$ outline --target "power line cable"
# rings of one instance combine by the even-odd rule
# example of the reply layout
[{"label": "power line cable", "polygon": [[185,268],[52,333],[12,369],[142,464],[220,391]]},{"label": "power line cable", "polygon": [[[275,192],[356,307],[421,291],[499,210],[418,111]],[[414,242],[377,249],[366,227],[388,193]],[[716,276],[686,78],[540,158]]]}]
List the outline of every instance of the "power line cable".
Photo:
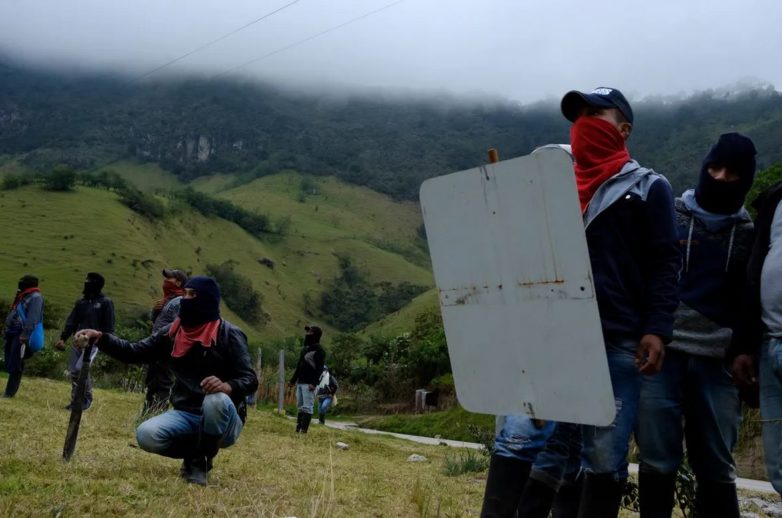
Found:
[{"label": "power line cable", "polygon": [[186,58],[211,46],[222,41],[247,28],[284,10],[302,0],[293,0],[287,4],[260,17],[238,28],[192,50],[149,71],[130,80],[131,83],[139,81]]},{"label": "power line cable", "polygon": [[284,47],[277,49],[257,58],[253,59],[242,64],[227,70],[215,76],[220,77],[280,53],[342,28],[346,26],[366,18],[395,6],[405,0],[397,0],[375,10],[366,13],[335,26],[322,31],[316,34],[295,42]]}]

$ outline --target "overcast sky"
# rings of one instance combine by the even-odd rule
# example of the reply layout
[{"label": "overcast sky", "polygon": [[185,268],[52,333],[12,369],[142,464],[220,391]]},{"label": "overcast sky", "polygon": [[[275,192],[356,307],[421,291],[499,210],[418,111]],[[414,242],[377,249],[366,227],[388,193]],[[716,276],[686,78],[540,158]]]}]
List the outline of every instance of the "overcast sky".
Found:
[{"label": "overcast sky", "polygon": [[[527,102],[558,97],[568,89],[615,85],[635,100],[648,95],[677,94],[744,83],[770,83],[782,90],[782,0],[585,0],[404,0],[398,4],[359,21],[233,72],[275,81],[282,80],[317,89],[326,86],[350,89],[379,88],[429,93],[447,92],[459,95],[485,94]],[[66,67],[89,67],[141,74],[221,36],[293,0],[0,0],[0,55]],[[181,73],[219,74],[389,4],[393,0],[300,0],[292,6],[150,77]]]}]

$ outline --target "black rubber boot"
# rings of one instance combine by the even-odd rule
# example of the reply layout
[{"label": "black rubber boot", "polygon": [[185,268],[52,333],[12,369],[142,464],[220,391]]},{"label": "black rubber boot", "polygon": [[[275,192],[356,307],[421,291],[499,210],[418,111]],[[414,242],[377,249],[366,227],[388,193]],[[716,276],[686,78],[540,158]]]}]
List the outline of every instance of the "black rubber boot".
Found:
[{"label": "black rubber boot", "polygon": [[324,413],[320,413],[318,417],[318,420],[321,425],[325,425],[325,420],[326,416]]},{"label": "black rubber boot", "polygon": [[582,488],[583,477],[579,477],[576,481],[563,484],[558,491],[553,503],[552,514],[552,518],[578,518],[580,500]]},{"label": "black rubber boot", "polygon": [[306,434],[308,431],[309,426],[312,418],[312,414],[305,413],[304,412],[302,416],[301,433]]},{"label": "black rubber boot", "polygon": [[528,479],[531,466],[530,462],[497,455],[492,455],[488,475],[481,514],[481,518],[515,518],[518,505]]},{"label": "black rubber boot", "polygon": [[530,478],[527,482],[520,500],[517,513],[518,518],[548,518],[555,497],[557,493],[553,488],[540,481]]},{"label": "black rubber boot", "polygon": [[625,484],[625,482],[615,480],[613,474],[602,475],[587,474],[584,479],[581,496],[578,518],[617,518]]},{"label": "black rubber boot", "polygon": [[184,475],[185,480],[189,483],[206,486],[208,482],[208,478],[207,457],[199,455],[191,458],[186,461],[183,465],[188,467]]},{"label": "black rubber boot", "polygon": [[696,493],[696,504],[697,514],[699,518],[740,518],[740,513],[735,483],[703,482],[698,481]]},{"label": "black rubber boot", "polygon": [[640,518],[670,518],[673,510],[674,504],[676,473],[667,474],[663,474],[645,470],[639,471],[639,494]]},{"label": "black rubber boot", "polygon": [[304,413],[300,411],[297,415],[297,422],[296,433],[298,433],[301,431],[302,425],[302,418]]},{"label": "black rubber boot", "polygon": [[185,459],[183,466],[185,472],[183,476],[189,483],[193,483],[201,485],[207,485],[208,479],[208,472],[213,468],[213,458],[218,454],[221,436],[201,434],[198,444],[197,454],[189,459]]}]

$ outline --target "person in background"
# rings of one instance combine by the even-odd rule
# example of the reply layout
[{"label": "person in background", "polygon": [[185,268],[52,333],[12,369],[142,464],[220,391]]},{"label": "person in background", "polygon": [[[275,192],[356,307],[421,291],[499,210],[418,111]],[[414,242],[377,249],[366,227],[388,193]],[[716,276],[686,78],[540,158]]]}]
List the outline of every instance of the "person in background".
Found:
[{"label": "person in background", "polygon": [[318,400],[318,420],[321,425],[325,424],[326,415],[334,402],[336,398],[336,393],[338,389],[338,383],[335,376],[330,371],[328,366],[324,365],[323,371],[316,389],[316,396]]},{"label": "person in background", "polygon": [[20,278],[18,282],[18,288],[9,312],[6,317],[5,322],[4,341],[5,339],[4,358],[5,367],[9,375],[3,397],[10,398],[15,396],[21,383],[24,367],[24,361],[32,355],[32,351],[27,347],[27,343],[35,328],[43,319],[44,299],[38,287],[39,282],[37,277],[27,274]]},{"label": "person in background", "polygon": [[675,314],[672,340],[667,346],[666,358],[660,374],[643,379],[636,436],[640,452],[639,490],[641,513],[645,518],[670,518],[673,509],[676,475],[683,458],[683,444],[686,440],[688,460],[697,480],[696,507],[699,516],[740,517],[735,481],[736,468],[732,453],[737,440],[741,413],[739,393],[726,366],[726,353],[740,326],[741,298],[745,290],[746,269],[754,234],[751,218],[744,206],[745,198],[754,181],[756,149],[750,139],[737,133],[728,133],[720,136],[703,160],[697,185],[676,199],[677,232],[684,258],[679,285],[680,304]]},{"label": "person in background", "polygon": [[[162,270],[163,280],[162,288],[163,296],[154,306],[151,315],[153,323],[152,332],[156,332],[171,324],[178,316],[181,301],[184,294],[184,286],[187,282],[188,276],[183,270],[169,268]],[[168,407],[171,389],[173,385],[173,374],[166,359],[162,359],[148,365],[145,379],[146,391],[145,400],[142,413],[163,411]]]},{"label": "person in background", "polygon": [[296,395],[298,412],[296,432],[306,434],[308,430],[313,413],[315,390],[324,367],[325,359],[325,352],[320,343],[322,332],[321,328],[317,326],[305,326],[305,332],[304,343],[296,367],[289,384],[296,387]]},{"label": "person in background", "polygon": [[[81,298],[76,301],[72,310],[67,319],[59,340],[54,346],[59,350],[64,350],[66,341],[78,331],[82,329],[97,329],[103,332],[110,333],[114,331],[115,323],[115,314],[112,300],[101,292],[105,284],[104,276],[96,272],[89,272],[84,282]],[[79,375],[84,361],[82,350],[72,345],[69,353],[68,364],[72,388],[70,401],[66,408],[70,410],[75,400]],[[86,381],[84,399],[82,404],[83,410],[89,409],[93,401],[92,382],[91,376],[88,376]],[[98,350],[94,348],[89,361],[94,360]]]},{"label": "person in background", "polygon": [[747,286],[741,339],[734,341],[729,356],[733,355],[732,372],[739,385],[749,389],[757,384],[756,372],[759,367],[760,408],[762,420],[762,432],[765,462],[768,478],[775,490],[782,496],[782,202],[782,180],[760,194],[753,204],[758,213],[755,222],[755,239],[747,266]]}]

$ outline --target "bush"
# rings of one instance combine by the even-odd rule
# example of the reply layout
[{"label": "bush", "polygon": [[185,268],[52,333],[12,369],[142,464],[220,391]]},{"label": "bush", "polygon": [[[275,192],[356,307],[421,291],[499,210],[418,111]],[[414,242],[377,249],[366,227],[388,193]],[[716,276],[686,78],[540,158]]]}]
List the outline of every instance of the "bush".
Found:
[{"label": "bush", "polygon": [[455,455],[447,454],[444,460],[443,473],[447,476],[458,476],[467,473],[474,473],[481,472],[487,469],[489,465],[489,461],[487,457],[476,451],[471,449],[464,449]]},{"label": "bush", "polygon": [[340,275],[328,283],[324,291],[314,300],[310,297],[305,297],[305,306],[312,312],[318,314],[330,324],[342,331],[355,331],[379,319],[383,316],[398,310],[427,288],[404,282],[396,285],[386,282],[371,284],[348,256],[338,256]]},{"label": "bush", "polygon": [[150,219],[161,219],[165,214],[165,208],[162,203],[153,196],[145,193],[133,187],[128,186],[119,190],[119,195],[120,201],[134,211],[141,215]]},{"label": "bush", "polygon": [[235,223],[252,235],[259,237],[273,233],[268,216],[259,213],[248,211],[226,200],[218,199],[196,191],[190,188],[172,193],[173,197],[186,203],[193,209],[208,217],[213,216],[219,217]]},{"label": "bush", "polygon": [[42,377],[59,380],[68,379],[68,355],[67,351],[61,352],[54,349],[53,344],[59,338],[59,334],[54,340],[49,339],[44,349],[34,355],[29,359],[25,361],[25,375],[29,376]]},{"label": "bush", "polygon": [[6,190],[12,190],[33,183],[35,180],[35,176],[30,175],[21,176],[10,174],[3,177],[1,189]]},{"label": "bush", "polygon": [[208,264],[206,268],[208,274],[216,279],[220,285],[223,299],[228,307],[248,323],[255,324],[265,324],[268,320],[268,315],[262,310],[263,296],[252,288],[251,280],[235,271],[236,261],[230,260],[218,265]]},{"label": "bush", "polygon": [[81,184],[90,187],[97,187],[109,190],[123,190],[129,188],[129,186],[127,182],[113,170],[104,170],[96,174],[85,173],[79,176],[79,180]]},{"label": "bush", "polygon": [[66,165],[58,165],[52,170],[50,174],[44,177],[44,188],[53,191],[71,191],[75,185],[76,181],[76,174],[72,168]]}]

